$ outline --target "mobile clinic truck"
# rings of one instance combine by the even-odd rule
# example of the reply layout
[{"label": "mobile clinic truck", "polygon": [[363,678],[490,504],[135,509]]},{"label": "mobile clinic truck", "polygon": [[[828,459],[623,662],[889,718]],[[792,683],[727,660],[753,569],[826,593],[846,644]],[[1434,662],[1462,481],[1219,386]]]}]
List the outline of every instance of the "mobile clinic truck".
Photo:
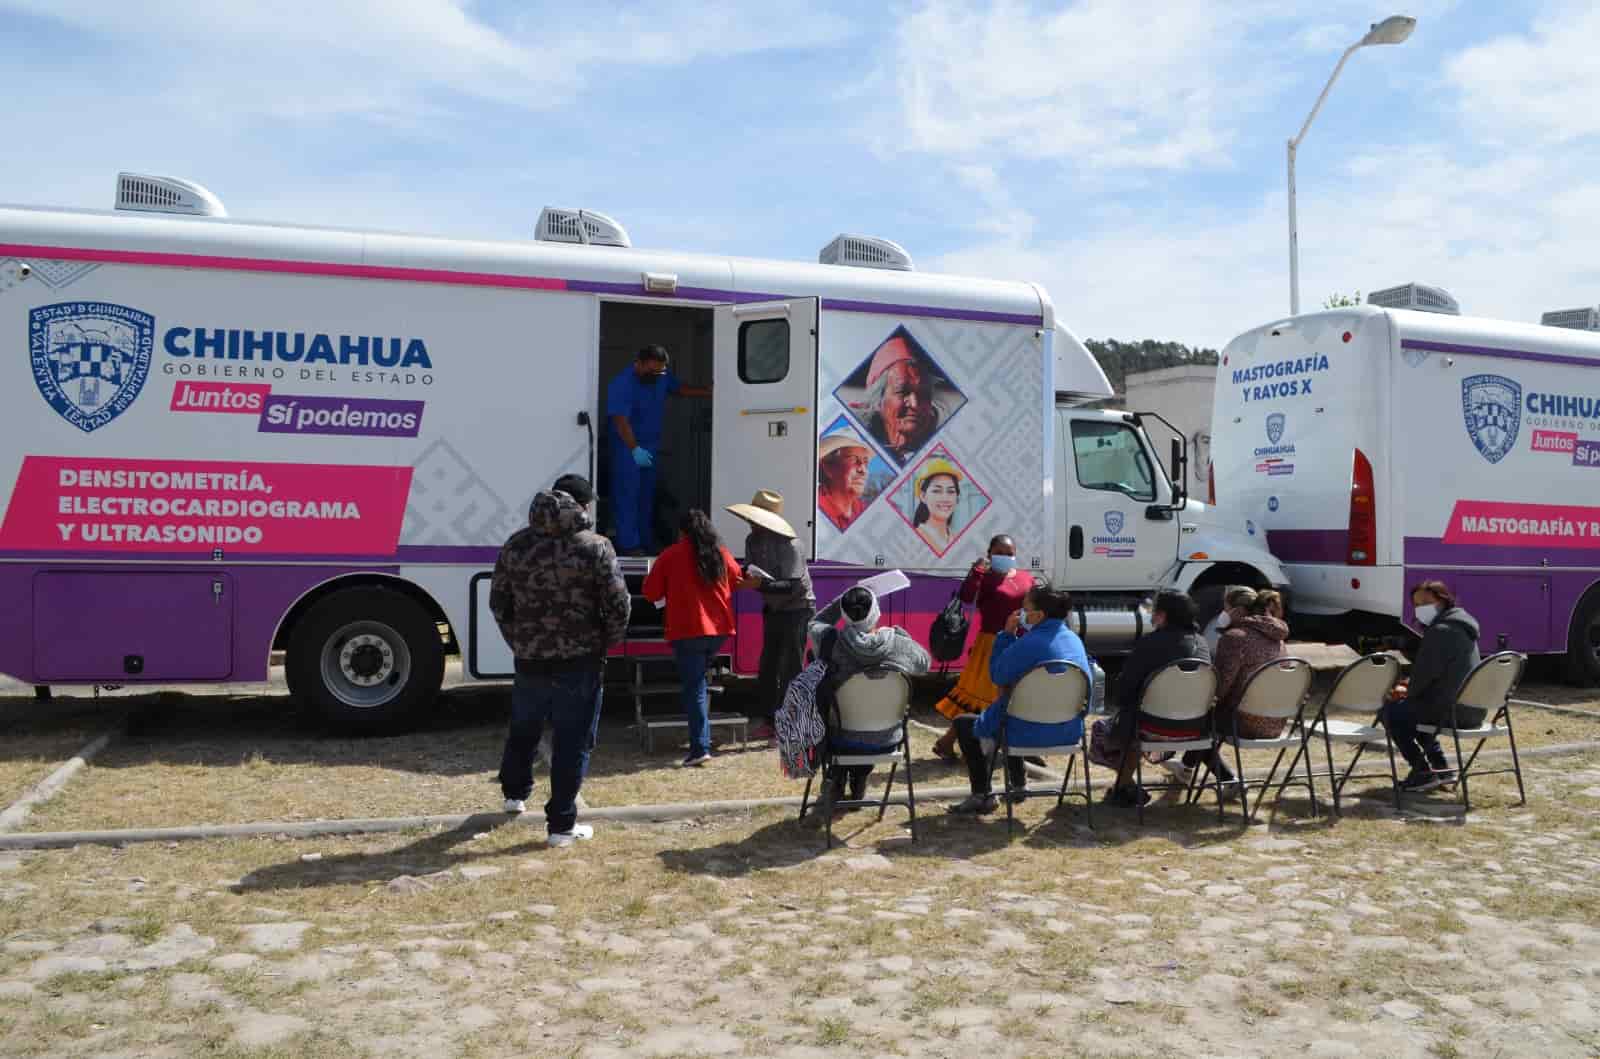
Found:
[{"label": "mobile clinic truck", "polygon": [[1372,296],[1415,308],[1363,307],[1297,316],[1245,332],[1224,349],[1212,430],[1214,497],[1267,542],[1289,571],[1297,612],[1334,618],[1348,636],[1389,631],[1412,619],[1408,586],[1428,577],[1446,580],[1481,622],[1483,648],[1566,655],[1575,677],[1600,684],[1600,334],[1459,316],[1447,293],[1413,284]]},{"label": "mobile clinic truck", "polygon": [[[605,499],[605,389],[643,344],[665,344],[679,378],[715,396],[673,399],[658,451],[661,540],[685,507],[706,508],[736,551],[746,528],[721,509],[764,488],[782,492],[824,599],[875,568],[902,567],[913,579],[885,614],[921,635],[992,533],[1013,534],[1026,566],[1082,587],[1080,624],[1123,648],[1141,628],[1137,599],[1155,587],[1218,578],[1282,579],[1269,555],[1240,545],[1230,567],[1214,565],[1228,544],[1174,493],[1138,422],[1108,413],[1055,408],[1057,388],[1080,399],[1111,396],[1104,376],[1037,286],[916,274],[903,250],[887,241],[841,236],[814,265],[637,251],[616,221],[584,211],[545,210],[533,241],[477,242],[230,221],[209,191],[183,181],[121,174],[112,212],[0,207],[0,337],[10,350],[11,382],[0,390],[6,441],[0,455],[0,671],[33,684],[263,681],[272,649],[284,650],[291,691],[336,721],[357,727],[389,726],[433,698],[452,650],[472,678],[507,678],[512,660],[487,608],[489,572],[502,541],[525,523],[530,496],[564,472],[596,473]],[[731,663],[751,673],[759,657],[759,602],[742,593]],[[641,657],[666,653],[659,631],[639,631],[618,653]],[[1057,427],[1077,462],[1065,476],[1054,459]],[[1055,546],[1061,505],[1072,530]]]}]

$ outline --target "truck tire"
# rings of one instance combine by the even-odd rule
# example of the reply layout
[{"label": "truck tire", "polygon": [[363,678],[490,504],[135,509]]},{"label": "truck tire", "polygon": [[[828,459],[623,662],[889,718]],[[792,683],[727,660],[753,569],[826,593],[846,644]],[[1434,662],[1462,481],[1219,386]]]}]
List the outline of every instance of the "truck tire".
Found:
[{"label": "truck tire", "polygon": [[1579,686],[1590,687],[1600,685],[1600,592],[1592,590],[1579,607],[1570,634],[1566,663],[1569,679]]},{"label": "truck tire", "polygon": [[315,604],[296,625],[288,641],[285,676],[292,692],[304,707],[339,729],[363,735],[395,731],[413,721],[422,708],[435,700],[443,682],[444,648],[433,616],[407,595],[387,588],[366,586],[340,590]]}]

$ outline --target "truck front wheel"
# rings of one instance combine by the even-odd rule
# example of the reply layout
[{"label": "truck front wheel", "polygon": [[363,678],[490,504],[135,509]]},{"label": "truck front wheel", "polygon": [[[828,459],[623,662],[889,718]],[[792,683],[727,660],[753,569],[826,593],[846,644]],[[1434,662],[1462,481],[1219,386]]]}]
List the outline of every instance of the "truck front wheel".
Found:
[{"label": "truck front wheel", "polygon": [[403,727],[437,696],[443,680],[444,648],[432,615],[404,593],[381,587],[361,587],[341,590],[316,603],[297,624],[289,640],[285,669],[289,686],[301,703],[337,728],[360,733],[379,733]]},{"label": "truck front wheel", "polygon": [[1581,686],[1600,686],[1600,590],[1592,590],[1579,608],[1571,630],[1567,655],[1567,668],[1572,681]]}]

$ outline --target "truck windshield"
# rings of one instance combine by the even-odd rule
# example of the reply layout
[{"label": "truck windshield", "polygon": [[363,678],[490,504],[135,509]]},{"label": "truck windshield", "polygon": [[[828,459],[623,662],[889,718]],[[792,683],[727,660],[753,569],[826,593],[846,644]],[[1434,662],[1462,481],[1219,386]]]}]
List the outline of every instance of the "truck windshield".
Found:
[{"label": "truck windshield", "polygon": [[1125,424],[1076,421],[1071,424],[1076,471],[1080,484],[1083,488],[1118,492],[1141,502],[1153,502],[1156,498],[1153,469],[1137,432]]}]

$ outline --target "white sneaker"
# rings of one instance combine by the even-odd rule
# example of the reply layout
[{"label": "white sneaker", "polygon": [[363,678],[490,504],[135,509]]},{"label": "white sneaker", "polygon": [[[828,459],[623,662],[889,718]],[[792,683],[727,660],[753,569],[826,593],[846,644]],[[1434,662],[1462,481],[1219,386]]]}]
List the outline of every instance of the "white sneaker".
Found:
[{"label": "white sneaker", "polygon": [[547,840],[549,847],[559,848],[570,846],[580,840],[590,840],[593,836],[593,826],[585,824],[575,824],[570,831],[559,833],[550,833]]},{"label": "white sneaker", "polygon": [[1192,770],[1182,764],[1180,759],[1175,758],[1161,762],[1161,766],[1167,771],[1176,783],[1187,786],[1192,778]]},{"label": "white sneaker", "polygon": [[504,812],[513,815],[524,813],[526,809],[526,804],[524,800],[507,798],[504,802]]}]

